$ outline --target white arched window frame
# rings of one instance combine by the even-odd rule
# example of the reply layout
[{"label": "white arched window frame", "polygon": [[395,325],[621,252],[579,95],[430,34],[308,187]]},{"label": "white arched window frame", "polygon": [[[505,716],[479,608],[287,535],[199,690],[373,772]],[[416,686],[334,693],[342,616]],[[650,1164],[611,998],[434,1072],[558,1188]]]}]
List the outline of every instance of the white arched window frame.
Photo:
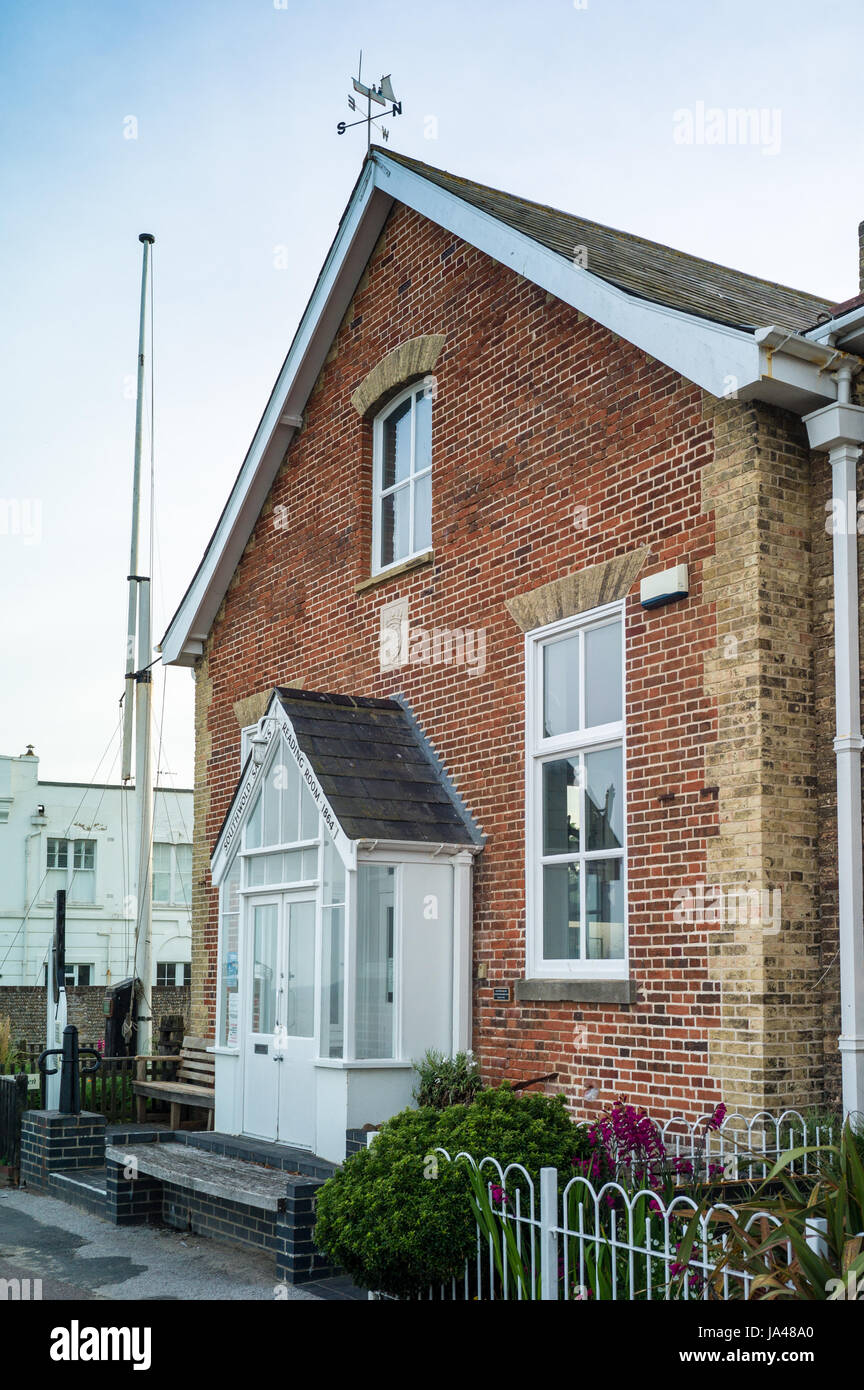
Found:
[{"label": "white arched window frame", "polygon": [[388,403],[373,421],[373,573],[380,573],[428,552],[431,546],[432,476],[432,394],[421,380],[408,387]]}]

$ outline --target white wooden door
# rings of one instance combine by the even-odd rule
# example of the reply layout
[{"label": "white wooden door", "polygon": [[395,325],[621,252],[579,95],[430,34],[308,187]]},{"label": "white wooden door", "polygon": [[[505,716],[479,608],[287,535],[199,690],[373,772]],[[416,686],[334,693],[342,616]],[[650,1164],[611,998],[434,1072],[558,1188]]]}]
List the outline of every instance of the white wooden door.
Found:
[{"label": "white wooden door", "polygon": [[277,894],[249,900],[247,907],[249,925],[247,1031],[245,1048],[243,1132],[258,1137],[312,1149],[314,1142],[315,974],[316,936],[316,900]]},{"label": "white wooden door", "polygon": [[247,1029],[245,1043],[243,1126],[244,1133],[265,1139],[276,1140],[278,1133],[279,1082],[274,1045],[277,1039],[280,974],[282,900],[278,895],[271,898],[250,900],[247,904],[248,919],[247,982]]},{"label": "white wooden door", "polygon": [[305,1148],[313,1148],[315,1119],[314,1061],[315,1053],[316,904],[313,898],[301,899],[286,897],[283,902],[284,921],[283,952],[279,1017],[280,1033],[277,1040],[280,1080],[278,1135],[279,1141]]}]

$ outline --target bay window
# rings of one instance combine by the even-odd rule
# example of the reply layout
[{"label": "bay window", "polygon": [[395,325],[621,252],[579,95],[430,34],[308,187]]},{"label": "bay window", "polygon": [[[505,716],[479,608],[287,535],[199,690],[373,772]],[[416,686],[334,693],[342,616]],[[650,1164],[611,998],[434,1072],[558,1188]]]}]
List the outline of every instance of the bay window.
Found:
[{"label": "bay window", "polygon": [[626,974],[626,836],[623,617],[620,604],[531,633],[527,638],[527,973],[535,978],[614,978]]}]

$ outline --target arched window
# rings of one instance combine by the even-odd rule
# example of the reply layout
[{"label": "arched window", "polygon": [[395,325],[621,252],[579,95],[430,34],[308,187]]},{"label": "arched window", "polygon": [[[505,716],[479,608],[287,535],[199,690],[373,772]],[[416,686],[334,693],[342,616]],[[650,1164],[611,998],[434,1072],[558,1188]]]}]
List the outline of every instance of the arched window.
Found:
[{"label": "arched window", "polygon": [[432,398],[423,382],[413,385],[389,402],[373,421],[373,574],[427,552],[431,546],[431,430]]}]

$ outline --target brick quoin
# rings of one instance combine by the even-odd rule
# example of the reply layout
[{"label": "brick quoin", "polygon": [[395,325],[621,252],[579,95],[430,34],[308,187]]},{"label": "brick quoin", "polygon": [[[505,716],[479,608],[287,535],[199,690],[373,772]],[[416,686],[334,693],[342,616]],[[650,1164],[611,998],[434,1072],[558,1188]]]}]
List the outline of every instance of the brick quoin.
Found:
[{"label": "brick quoin", "polygon": [[[341,327],[210,634],[197,679],[209,686],[199,702],[199,744],[206,751],[195,782],[207,782],[206,821],[195,832],[212,848],[239,775],[240,736],[234,703],[277,684],[369,696],[404,694],[488,840],[474,875],[474,969],[485,963],[488,978],[474,982],[474,1044],[488,1082],[560,1073],[548,1091],[562,1090],[580,1114],[625,1094],[657,1115],[702,1113],[722,1098],[709,1070],[708,1032],[719,1025],[719,988],[709,977],[705,927],[674,923],[675,889],[706,880],[706,845],[718,832],[718,801],[706,793],[705,749],[717,736],[717,701],[704,690],[703,659],[717,644],[714,604],[703,597],[702,566],[714,553],[714,518],[703,502],[703,469],[713,456],[714,434],[701,389],[418,214],[395,205]],[[650,547],[649,569],[689,563],[690,596],[655,612],[640,609],[637,584],[626,599],[629,940],[638,1001],[630,1006],[493,1001],[493,986],[515,983],[525,975],[524,799],[524,636],[505,609],[505,599],[641,546]],[[350,395],[388,350],[420,334],[444,334],[433,413],[433,564],[355,592],[371,572],[372,427],[351,406]],[[407,596],[412,626],[486,629],[486,667],[414,665],[382,674],[377,656],[380,606]],[[214,1031],[218,900],[204,873],[196,923],[198,1024]],[[590,1085],[600,1088],[597,1104],[582,1100]]]}]

